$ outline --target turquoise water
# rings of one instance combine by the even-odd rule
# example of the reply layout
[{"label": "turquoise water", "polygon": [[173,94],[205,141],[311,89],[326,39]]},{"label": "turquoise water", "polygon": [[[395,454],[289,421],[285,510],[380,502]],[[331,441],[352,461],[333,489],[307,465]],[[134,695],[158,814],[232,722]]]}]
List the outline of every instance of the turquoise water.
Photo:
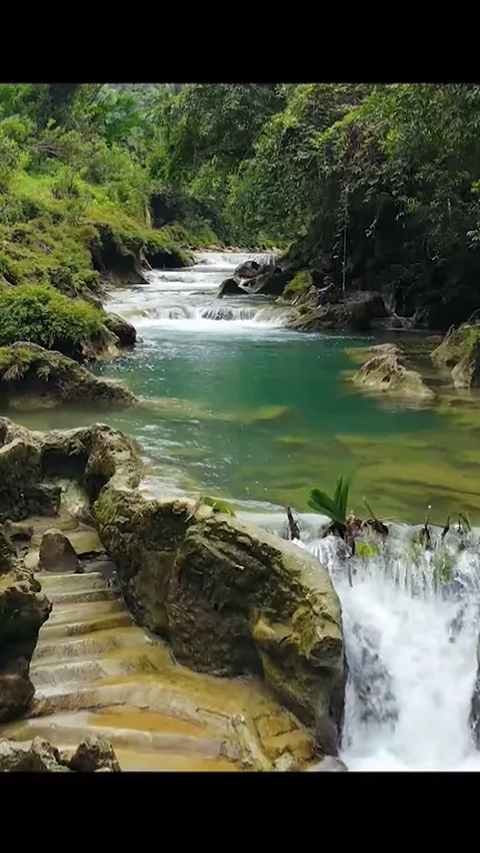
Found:
[{"label": "turquoise water", "polygon": [[[446,513],[466,509],[476,518],[480,516],[480,499],[476,493],[480,466],[478,408],[448,388],[433,407],[417,408],[360,394],[349,380],[348,373],[357,367],[351,351],[373,344],[373,338],[308,335],[285,331],[285,309],[248,297],[217,300],[217,287],[240,259],[212,254],[192,270],[152,274],[151,283],[131,290],[116,291],[109,307],[133,321],[142,339],[133,355],[96,367],[98,373],[125,381],[145,401],[143,407],[126,413],[101,415],[102,419],[136,437],[144,449],[151,489],[224,497],[237,505],[291,506],[304,511],[311,486],[332,490],[339,473],[352,475],[352,509],[362,511],[364,494],[380,515],[414,521],[423,516],[429,503],[441,523]],[[23,414],[15,419],[38,428],[73,426],[98,420],[95,413],[63,411]],[[432,374],[427,380],[442,392],[444,378]]]}]

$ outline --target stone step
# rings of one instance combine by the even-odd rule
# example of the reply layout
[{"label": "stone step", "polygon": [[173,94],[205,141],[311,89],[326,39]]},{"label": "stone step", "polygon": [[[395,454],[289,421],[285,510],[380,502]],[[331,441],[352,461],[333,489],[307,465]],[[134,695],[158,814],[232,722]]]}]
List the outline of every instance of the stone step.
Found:
[{"label": "stone step", "polygon": [[120,599],[94,602],[81,602],[77,603],[73,606],[69,603],[54,603],[54,607],[45,626],[49,626],[67,623],[73,623],[87,617],[95,618],[98,616],[113,613],[125,612],[123,605]]},{"label": "stone step", "polygon": [[192,697],[184,689],[165,683],[163,675],[158,673],[153,675],[134,673],[135,674],[100,680],[94,685],[83,686],[76,683],[41,688],[35,695],[29,719],[75,712],[89,711],[122,706],[131,706],[149,711],[206,725],[215,735],[225,737],[230,729],[230,715],[214,707],[200,706],[197,695]]},{"label": "stone step", "polygon": [[[104,738],[110,742],[114,748],[133,749],[138,752],[149,751],[173,753],[188,755],[193,753],[214,758],[220,757],[221,749],[225,749],[222,739],[211,735],[207,732],[192,735],[173,731],[149,731],[121,728],[121,717],[118,726],[106,726],[99,724],[90,724],[86,721],[76,719],[79,715],[74,714],[69,722],[52,722],[46,719],[32,721],[25,727],[9,734],[10,739],[17,741],[31,740],[35,737],[43,737],[55,746],[75,746],[89,735],[93,734]],[[92,720],[95,715],[90,715]]]},{"label": "stone step", "polygon": [[72,605],[78,603],[82,603],[108,601],[120,601],[121,599],[118,590],[105,588],[105,589],[98,588],[93,590],[83,589],[73,592],[51,592],[46,590],[45,593],[54,606],[67,604]]},{"label": "stone step", "polygon": [[41,630],[40,635],[41,639],[51,641],[52,637],[65,638],[85,634],[91,634],[108,629],[121,628],[133,625],[130,615],[127,612],[121,611],[116,613],[104,614],[80,621],[74,622],[55,624],[51,624],[47,621]]},{"label": "stone step", "polygon": [[61,687],[67,684],[81,683],[86,684],[103,679],[128,674],[135,672],[140,673],[156,671],[154,666],[146,654],[144,647],[140,647],[136,654],[123,658],[107,658],[66,661],[57,661],[45,664],[40,663],[31,665],[30,674],[32,682],[38,690],[49,687]]},{"label": "stone step", "polygon": [[76,592],[83,590],[106,589],[107,585],[105,578],[100,572],[86,572],[79,574],[71,573],[59,574],[43,572],[36,574],[36,578],[40,582],[42,589],[48,596],[49,592]]},{"label": "stone step", "polygon": [[43,661],[44,663],[64,660],[70,658],[81,657],[86,658],[115,651],[124,647],[152,643],[142,630],[133,626],[132,627],[99,631],[92,634],[70,639],[50,637],[43,637],[42,632],[32,659],[32,663]]}]

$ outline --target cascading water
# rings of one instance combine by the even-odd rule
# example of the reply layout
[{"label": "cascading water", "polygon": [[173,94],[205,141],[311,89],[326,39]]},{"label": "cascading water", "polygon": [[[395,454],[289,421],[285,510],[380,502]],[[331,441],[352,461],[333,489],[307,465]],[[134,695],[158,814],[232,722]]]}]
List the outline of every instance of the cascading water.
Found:
[{"label": "cascading water", "polygon": [[[440,530],[432,532],[431,550],[427,550],[415,541],[418,529],[403,525],[392,525],[377,554],[368,558],[348,557],[344,543],[332,535],[321,539],[320,532],[327,519],[307,513],[299,518],[302,540],[295,543],[313,553],[329,572],[340,599],[349,673],[347,685],[341,757],[351,771],[480,771],[480,755],[474,747],[471,716],[477,669],[476,650],[480,627],[480,537],[476,531],[463,538],[452,528],[442,541]],[[284,537],[286,528],[285,516],[279,513],[255,513],[254,521],[271,532]]]},{"label": "cascading water", "polygon": [[474,747],[471,723],[471,709],[476,677],[476,649],[480,625],[480,556],[478,535],[472,534],[464,542],[453,529],[442,541],[439,531],[434,536],[430,551],[412,541],[413,528],[395,526],[375,556],[367,558],[347,557],[343,543],[332,537],[311,539],[304,544],[329,571],[341,601],[349,674],[342,745],[344,761],[351,770],[480,770],[480,757]]},{"label": "cascading water", "polygon": [[237,297],[226,297],[219,302],[217,298],[218,289],[224,279],[230,276],[239,265],[253,258],[260,264],[270,263],[274,255],[252,255],[241,253],[206,253],[197,255],[197,263],[191,268],[169,271],[150,271],[147,275],[148,282],[133,289],[116,291],[109,305],[110,309],[134,323],[139,329],[162,328],[178,331],[239,332],[253,328],[273,329],[283,325],[289,315],[288,311],[272,304],[265,304],[265,298],[248,295]]}]

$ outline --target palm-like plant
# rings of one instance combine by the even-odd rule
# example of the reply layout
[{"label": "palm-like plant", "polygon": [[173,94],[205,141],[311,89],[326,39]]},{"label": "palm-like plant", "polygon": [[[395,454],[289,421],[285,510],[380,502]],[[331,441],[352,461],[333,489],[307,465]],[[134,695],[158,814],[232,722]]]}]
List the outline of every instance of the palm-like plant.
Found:
[{"label": "palm-like plant", "polygon": [[347,526],[347,508],[350,489],[350,478],[341,476],[337,480],[333,498],[331,498],[324,492],[315,488],[311,490],[307,502],[309,507],[316,512],[326,515],[331,521],[331,529],[343,538],[345,534]]}]

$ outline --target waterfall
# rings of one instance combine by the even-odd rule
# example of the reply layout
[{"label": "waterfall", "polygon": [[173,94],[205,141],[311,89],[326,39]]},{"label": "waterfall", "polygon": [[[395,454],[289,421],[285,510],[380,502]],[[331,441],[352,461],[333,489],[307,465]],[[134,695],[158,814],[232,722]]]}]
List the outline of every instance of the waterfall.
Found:
[{"label": "waterfall", "polygon": [[432,549],[427,551],[412,541],[412,528],[398,526],[393,528],[376,556],[367,559],[351,558],[351,586],[347,576],[346,561],[340,541],[331,537],[315,539],[303,543],[329,571],[341,601],[349,676],[347,686],[342,758],[351,770],[480,770],[480,755],[474,749],[470,719],[477,667],[476,649],[480,623],[480,562],[479,537],[471,533],[467,542],[461,541],[453,529],[442,541],[439,530],[435,533]]}]

